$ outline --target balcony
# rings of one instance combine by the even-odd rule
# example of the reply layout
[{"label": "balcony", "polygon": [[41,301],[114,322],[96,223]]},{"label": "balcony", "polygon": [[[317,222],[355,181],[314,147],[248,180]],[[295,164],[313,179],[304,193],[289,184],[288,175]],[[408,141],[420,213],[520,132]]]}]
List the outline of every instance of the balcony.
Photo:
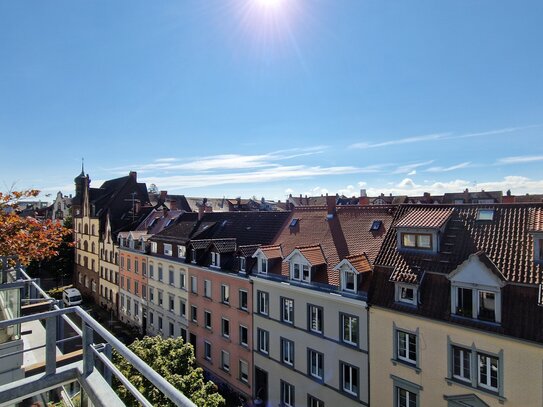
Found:
[{"label": "balcony", "polygon": [[[120,406],[124,405],[111,386],[113,375],[130,391],[141,405],[152,407],[151,403],[124,377],[111,361],[113,349],[119,353],[160,391],[177,406],[195,406],[190,400],[158,374],[101,325],[79,307],[64,308],[45,293],[37,283],[29,277],[20,265],[8,266],[8,258],[0,258],[2,269],[0,275],[0,406],[9,406],[29,400],[48,402],[52,394],[61,395],[66,405],[72,405],[70,394],[77,393],[82,406]],[[41,312],[26,315],[30,309]],[[76,349],[64,354],[63,349]]]}]

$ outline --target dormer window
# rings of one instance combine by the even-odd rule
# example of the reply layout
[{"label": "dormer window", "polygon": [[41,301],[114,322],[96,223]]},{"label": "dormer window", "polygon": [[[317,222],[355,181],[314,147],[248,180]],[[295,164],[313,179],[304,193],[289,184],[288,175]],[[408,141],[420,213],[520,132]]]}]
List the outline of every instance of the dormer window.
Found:
[{"label": "dormer window", "polygon": [[402,233],[401,236],[402,248],[415,249],[432,250],[432,235],[423,233]]},{"label": "dormer window", "polygon": [[220,253],[216,252],[211,252],[211,267],[216,267],[216,268],[220,267]]},{"label": "dormer window", "polygon": [[356,283],[357,277],[355,273],[351,270],[344,269],[343,271],[342,269],[342,280],[341,278],[342,286],[342,290],[355,293],[356,291],[357,284]]},{"label": "dormer window", "polygon": [[170,244],[166,244],[165,242],[164,247],[164,255],[171,256],[172,256],[173,252],[172,249],[172,245]]},{"label": "dormer window", "polygon": [[455,301],[454,314],[461,316],[491,322],[499,322],[499,316],[497,312],[497,301],[500,297],[500,292],[464,287],[453,287],[453,300]]},{"label": "dormer window", "polygon": [[539,235],[534,236],[534,260],[539,262],[543,262],[543,235],[539,234]]},{"label": "dormer window", "polygon": [[259,265],[259,273],[262,273],[267,274],[268,270],[268,261],[267,259],[262,257],[260,260]]},{"label": "dormer window", "polygon": [[494,210],[490,209],[479,209],[477,215],[477,220],[486,221],[492,221],[494,216]]},{"label": "dormer window", "polygon": [[402,303],[413,305],[417,305],[417,286],[411,284],[395,283],[395,301]]},{"label": "dormer window", "polygon": [[153,253],[157,253],[157,243],[155,242],[151,242],[151,252]]},{"label": "dormer window", "polygon": [[191,263],[196,264],[196,258],[197,252],[195,248],[192,248],[191,251]]},{"label": "dormer window", "polygon": [[178,258],[185,258],[186,254],[186,247],[182,245],[178,245]]},{"label": "dormer window", "polygon": [[309,265],[300,263],[291,263],[291,279],[300,281],[309,282],[310,282],[310,269]]},{"label": "dormer window", "polygon": [[246,270],[246,258],[242,256],[240,256],[238,257],[239,261],[239,271],[241,272],[245,272]]}]

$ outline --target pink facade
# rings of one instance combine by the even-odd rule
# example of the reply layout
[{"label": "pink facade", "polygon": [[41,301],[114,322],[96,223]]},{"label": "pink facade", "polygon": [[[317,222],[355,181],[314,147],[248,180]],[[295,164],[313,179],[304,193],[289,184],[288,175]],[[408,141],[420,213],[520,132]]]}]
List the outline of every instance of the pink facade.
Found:
[{"label": "pink facade", "polygon": [[188,283],[189,299],[189,308],[187,314],[189,322],[190,342],[195,344],[197,362],[206,370],[213,375],[215,382],[225,382],[236,390],[250,398],[252,394],[252,374],[253,370],[252,347],[252,286],[246,276],[208,268],[189,267],[189,279]]}]

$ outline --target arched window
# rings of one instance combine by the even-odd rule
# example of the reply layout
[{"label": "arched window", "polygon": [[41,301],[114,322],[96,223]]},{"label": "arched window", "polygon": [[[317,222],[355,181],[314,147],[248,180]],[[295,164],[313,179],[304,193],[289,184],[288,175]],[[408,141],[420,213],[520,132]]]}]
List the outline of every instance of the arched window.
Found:
[{"label": "arched window", "polygon": [[87,234],[88,234],[88,226],[86,223],[84,226],[84,233]]},{"label": "arched window", "polygon": [[84,256],[84,267],[87,268],[88,268],[88,260],[87,256]]},{"label": "arched window", "polygon": [[88,278],[85,274],[84,279],[84,286],[88,288]]},{"label": "arched window", "polygon": [[95,235],[95,225],[92,225],[91,229],[92,235]]},{"label": "arched window", "polygon": [[81,233],[81,223],[78,223],[77,231],[80,233]]},{"label": "arched window", "polygon": [[91,281],[91,286],[92,292],[96,292],[96,283],[93,278]]},{"label": "arched window", "polygon": [[88,241],[85,240],[83,244],[83,249],[84,251],[88,251]]},{"label": "arched window", "polygon": [[118,253],[115,253],[115,264],[118,264]]},{"label": "arched window", "polygon": [[[103,285],[100,285],[100,296],[103,297],[104,297],[104,289]],[[107,293],[107,289],[106,287],[106,291]]]},{"label": "arched window", "polygon": [[92,259],[91,264],[91,269],[92,271],[96,271],[95,268],[95,259]]},{"label": "arched window", "polygon": [[78,274],[78,280],[79,284],[82,284],[82,276],[80,272]]},{"label": "arched window", "polygon": [[92,242],[91,247],[91,252],[94,253],[95,253],[95,244],[96,243]]}]

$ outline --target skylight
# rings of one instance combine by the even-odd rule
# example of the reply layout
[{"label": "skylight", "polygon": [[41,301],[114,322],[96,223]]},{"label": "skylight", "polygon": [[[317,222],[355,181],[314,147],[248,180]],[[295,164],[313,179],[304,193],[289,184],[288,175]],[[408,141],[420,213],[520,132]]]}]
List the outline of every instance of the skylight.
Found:
[{"label": "skylight", "polygon": [[477,220],[487,220],[492,221],[493,219],[494,214],[494,210],[490,209],[479,209],[478,212],[477,216]]},{"label": "skylight", "polygon": [[371,231],[378,231],[380,228],[382,224],[382,221],[380,220],[374,220],[372,223],[370,230]]},{"label": "skylight", "polygon": [[291,228],[292,228],[296,227],[299,221],[299,219],[297,218],[293,218],[290,223],[289,226]]}]

